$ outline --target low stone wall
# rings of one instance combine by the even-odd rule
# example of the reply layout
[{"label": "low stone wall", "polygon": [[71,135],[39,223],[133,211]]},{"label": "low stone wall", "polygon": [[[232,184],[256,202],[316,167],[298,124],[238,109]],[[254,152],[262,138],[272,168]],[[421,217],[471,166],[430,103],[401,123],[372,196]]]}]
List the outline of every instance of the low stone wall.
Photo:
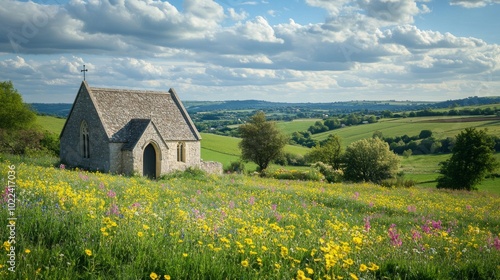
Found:
[{"label": "low stone wall", "polygon": [[201,161],[200,164],[200,169],[210,174],[214,174],[219,175],[223,174],[223,167],[222,163],[213,161]]}]

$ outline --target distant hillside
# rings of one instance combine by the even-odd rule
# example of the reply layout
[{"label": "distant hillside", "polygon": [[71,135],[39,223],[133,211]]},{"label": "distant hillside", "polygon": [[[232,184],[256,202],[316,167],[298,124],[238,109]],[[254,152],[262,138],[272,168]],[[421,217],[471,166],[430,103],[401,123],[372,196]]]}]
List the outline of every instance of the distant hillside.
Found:
[{"label": "distant hillside", "polygon": [[475,97],[470,97],[462,99],[452,100],[445,101],[436,103],[428,107],[437,108],[435,109],[442,108],[448,108],[458,106],[471,106],[484,105],[500,103],[500,96],[490,97],[481,97],[473,96]]},{"label": "distant hillside", "polygon": [[[217,111],[259,110],[274,108],[289,108],[319,110],[332,110],[342,112],[353,112],[366,110],[371,111],[381,111],[385,110],[396,111],[415,111],[428,108],[436,109],[460,106],[483,105],[500,103],[500,97],[476,97],[467,98],[440,102],[416,101],[397,101],[393,100],[383,101],[348,101],[325,103],[297,103],[273,102],[258,100],[242,100],[220,101],[184,101],[183,103],[189,113]],[[72,104],[66,103],[32,103],[31,105],[34,110],[43,115],[52,115],[62,117],[67,117],[71,109]]]},{"label": "distant hillside", "polygon": [[351,112],[364,110],[375,111],[389,110],[393,111],[412,110],[417,110],[431,106],[435,103],[434,102],[408,101],[348,101],[324,103],[297,103],[273,102],[258,100],[231,100],[233,101],[211,102],[204,104],[201,102],[197,102],[193,104],[189,101],[184,102],[186,109],[190,112],[228,111],[235,110],[243,110],[247,109],[256,110],[261,110],[273,108],[291,108],[315,110],[332,110],[346,112]]},{"label": "distant hillside", "polygon": [[72,105],[71,103],[30,103],[31,106],[38,114],[43,115],[50,115],[55,116],[62,117],[66,118],[68,115],[71,109]]}]

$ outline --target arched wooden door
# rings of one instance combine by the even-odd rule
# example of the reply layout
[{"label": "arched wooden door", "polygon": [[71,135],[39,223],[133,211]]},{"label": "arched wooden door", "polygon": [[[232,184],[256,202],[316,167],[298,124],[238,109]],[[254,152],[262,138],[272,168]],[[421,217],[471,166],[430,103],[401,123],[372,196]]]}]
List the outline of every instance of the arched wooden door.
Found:
[{"label": "arched wooden door", "polygon": [[143,176],[146,176],[151,179],[155,179],[156,177],[156,152],[154,147],[151,143],[149,144],[148,144],[144,150],[143,159]]}]

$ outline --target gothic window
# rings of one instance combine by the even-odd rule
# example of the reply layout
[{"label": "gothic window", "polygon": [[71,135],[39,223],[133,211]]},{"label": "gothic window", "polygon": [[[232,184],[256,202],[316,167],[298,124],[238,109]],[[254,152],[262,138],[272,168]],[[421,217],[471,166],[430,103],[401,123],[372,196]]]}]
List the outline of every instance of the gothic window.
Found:
[{"label": "gothic window", "polygon": [[84,120],[81,125],[80,136],[81,149],[81,153],[83,158],[90,158],[90,144],[88,127],[86,122]]},{"label": "gothic window", "polygon": [[185,143],[181,142],[180,141],[177,145],[177,161],[180,162],[184,162],[186,161],[185,148]]}]

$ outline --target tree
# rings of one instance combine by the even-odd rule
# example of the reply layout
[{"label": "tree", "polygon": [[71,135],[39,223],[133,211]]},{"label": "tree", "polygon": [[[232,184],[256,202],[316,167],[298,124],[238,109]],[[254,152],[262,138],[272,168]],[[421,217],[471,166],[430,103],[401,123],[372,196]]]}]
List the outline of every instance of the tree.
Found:
[{"label": "tree", "polygon": [[12,130],[29,128],[35,122],[36,116],[34,112],[25,104],[24,104],[21,96],[14,87],[11,81],[7,81],[5,82],[0,82],[0,129]]},{"label": "tree", "polygon": [[319,145],[315,146],[308,154],[307,156],[310,162],[322,162],[331,166],[335,169],[340,169],[341,155],[342,154],[341,139],[336,135],[330,134],[326,140]]},{"label": "tree", "polygon": [[383,132],[377,130],[373,132],[372,137],[373,138],[375,138],[384,139],[383,134]]},{"label": "tree", "polygon": [[342,127],[340,121],[336,118],[330,118],[324,121],[324,125],[328,127],[329,130],[333,130],[334,129]]},{"label": "tree", "polygon": [[441,166],[440,171],[441,175],[438,179],[437,188],[474,190],[477,189],[476,185],[489,173],[494,171],[498,164],[494,157],[494,142],[492,137],[487,134],[487,130],[477,130],[474,128],[467,128],[456,137],[456,142],[452,150],[452,156],[447,160],[440,163]]},{"label": "tree", "polygon": [[423,139],[431,137],[432,135],[433,134],[431,130],[421,130],[421,131],[418,137],[419,139]]},{"label": "tree", "polygon": [[271,161],[277,158],[282,152],[284,147],[288,141],[287,137],[283,135],[274,122],[270,122],[266,121],[265,113],[261,111],[252,116],[248,123],[241,125],[239,128],[242,140],[239,144],[242,154],[241,156],[243,160],[256,162],[260,171],[265,170]]},{"label": "tree", "polygon": [[379,183],[385,179],[394,177],[398,171],[399,159],[397,155],[390,151],[388,144],[379,138],[372,138],[368,139],[364,139],[351,143],[347,148],[344,157],[345,168],[344,173],[345,179],[358,182],[361,181],[369,181]]}]

